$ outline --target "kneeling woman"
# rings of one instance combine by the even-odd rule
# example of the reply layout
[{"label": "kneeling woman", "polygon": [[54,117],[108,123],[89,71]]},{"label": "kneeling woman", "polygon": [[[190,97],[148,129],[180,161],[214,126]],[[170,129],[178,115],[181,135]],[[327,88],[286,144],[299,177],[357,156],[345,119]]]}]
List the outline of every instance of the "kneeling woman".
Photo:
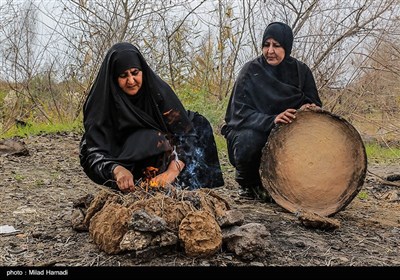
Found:
[{"label": "kneeling woman", "polygon": [[224,184],[212,128],[207,119],[198,113],[187,111],[169,85],[158,76],[149,66],[138,49],[130,43],[117,43],[108,51],[84,105],[84,126],[85,132],[80,143],[80,162],[87,176],[96,183],[116,188],[124,192],[134,191],[135,183],[147,176],[146,171],[155,170],[152,182],[159,185],[172,184],[181,188],[194,189],[205,187],[212,188],[220,186]]}]

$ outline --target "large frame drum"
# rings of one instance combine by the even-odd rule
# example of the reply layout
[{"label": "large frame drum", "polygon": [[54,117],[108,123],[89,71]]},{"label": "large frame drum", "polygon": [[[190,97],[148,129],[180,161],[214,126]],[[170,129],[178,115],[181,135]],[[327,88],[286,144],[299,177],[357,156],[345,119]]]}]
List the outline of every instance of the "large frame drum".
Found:
[{"label": "large frame drum", "polygon": [[292,123],[279,125],[273,129],[263,150],[261,159],[260,172],[263,184],[277,204],[294,213],[300,210],[306,210],[324,216],[330,216],[344,209],[360,191],[365,179],[367,167],[367,158],[363,141],[355,128],[343,118],[323,110],[303,111],[299,110],[296,114],[296,118]]}]

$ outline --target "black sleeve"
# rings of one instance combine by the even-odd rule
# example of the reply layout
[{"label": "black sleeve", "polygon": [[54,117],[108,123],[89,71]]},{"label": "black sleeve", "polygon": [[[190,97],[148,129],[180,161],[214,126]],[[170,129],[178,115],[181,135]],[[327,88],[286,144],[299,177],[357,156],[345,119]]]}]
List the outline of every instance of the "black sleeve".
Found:
[{"label": "black sleeve", "polygon": [[106,185],[111,187],[115,187],[116,185],[114,181],[113,174],[113,169],[117,166],[117,162],[103,160],[106,158],[102,153],[93,151],[91,152],[88,150],[86,142],[85,135],[83,135],[79,147],[79,155],[80,163],[84,171],[89,178],[96,183],[102,185]]}]

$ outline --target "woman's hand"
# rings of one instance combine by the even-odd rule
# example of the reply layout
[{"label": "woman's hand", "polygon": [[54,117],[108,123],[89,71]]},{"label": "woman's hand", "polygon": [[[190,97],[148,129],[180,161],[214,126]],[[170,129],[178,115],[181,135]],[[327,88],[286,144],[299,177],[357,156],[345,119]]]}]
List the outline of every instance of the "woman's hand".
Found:
[{"label": "woman's hand", "polygon": [[302,105],[300,108],[300,110],[311,110],[320,109],[320,107],[313,103],[309,104],[311,103],[309,103]]},{"label": "woman's hand", "polygon": [[167,184],[173,183],[185,166],[184,162],[180,160],[172,160],[169,165],[166,171],[158,175],[151,180],[151,184],[155,184],[159,186],[164,186]]},{"label": "woman's hand", "polygon": [[124,167],[119,165],[115,167],[113,171],[114,177],[120,190],[123,192],[131,192],[135,190],[133,174],[128,170]]},{"label": "woman's hand", "polygon": [[292,122],[296,117],[295,115],[296,111],[295,109],[288,109],[283,112],[277,115],[274,121],[275,124],[282,123],[287,124]]}]

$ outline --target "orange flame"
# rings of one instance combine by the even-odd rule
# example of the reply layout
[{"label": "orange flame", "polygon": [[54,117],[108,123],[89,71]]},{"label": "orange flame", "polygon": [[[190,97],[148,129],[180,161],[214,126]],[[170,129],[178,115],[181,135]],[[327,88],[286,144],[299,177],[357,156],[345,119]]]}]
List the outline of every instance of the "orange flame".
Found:
[{"label": "orange flame", "polygon": [[161,188],[165,187],[165,183],[163,183],[159,181],[151,180],[156,176],[159,169],[151,166],[150,167],[146,167],[146,169],[144,172],[145,178],[144,187],[148,192],[148,188]]}]

